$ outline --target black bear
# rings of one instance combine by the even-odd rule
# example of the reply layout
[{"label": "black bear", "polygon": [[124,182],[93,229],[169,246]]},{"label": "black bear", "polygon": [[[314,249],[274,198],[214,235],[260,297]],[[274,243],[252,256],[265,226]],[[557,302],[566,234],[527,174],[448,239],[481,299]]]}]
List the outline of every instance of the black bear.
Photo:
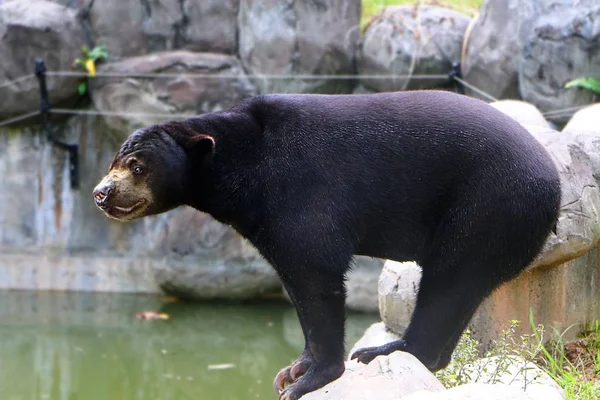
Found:
[{"label": "black bear", "polygon": [[402,339],[383,346],[358,350],[352,357],[364,363],[397,350],[411,353],[433,372],[446,366],[461,334],[481,301],[501,284],[515,277],[533,261],[556,223],[559,211],[561,190],[558,173],[548,153],[519,123],[477,99],[442,91],[409,91],[363,95],[267,95],[250,98],[228,110],[210,113],[186,120],[155,125],[133,132],[115,156],[108,174],[94,190],[95,203],[109,216],[121,220],[129,220],[188,205],[231,226],[254,245],[277,272],[296,309],[306,341],[304,352],[292,365],[280,371],[274,384],[282,399],[294,400],[338,378],[344,372],[345,275],[355,254],[402,261],[416,261],[423,269],[415,311]]}]

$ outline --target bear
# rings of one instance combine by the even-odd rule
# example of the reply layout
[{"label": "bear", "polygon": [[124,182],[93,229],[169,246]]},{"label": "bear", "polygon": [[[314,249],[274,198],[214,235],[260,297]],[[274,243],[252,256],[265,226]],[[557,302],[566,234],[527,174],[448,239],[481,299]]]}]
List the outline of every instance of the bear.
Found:
[{"label": "bear", "polygon": [[401,350],[412,354],[432,372],[447,366],[459,339],[480,303],[498,286],[518,276],[538,256],[557,222],[561,199],[560,177],[550,155],[521,124],[480,100],[445,91],[417,90],[387,93],[343,95],[311,94],[268,94],[247,98],[229,109],[149,126],[131,133],[115,156],[107,174],[92,192],[95,203],[110,218],[126,221],[157,214],[185,205],[208,214],[246,238],[275,269],[296,310],[305,339],[305,348],[297,360],[277,374],[273,384],[281,400],[296,400],[340,377],[344,371],[345,277],[356,254],[399,261],[415,261],[423,269],[416,304],[409,325],[400,339],[382,346],[359,349],[350,357],[366,364],[378,356]]}]

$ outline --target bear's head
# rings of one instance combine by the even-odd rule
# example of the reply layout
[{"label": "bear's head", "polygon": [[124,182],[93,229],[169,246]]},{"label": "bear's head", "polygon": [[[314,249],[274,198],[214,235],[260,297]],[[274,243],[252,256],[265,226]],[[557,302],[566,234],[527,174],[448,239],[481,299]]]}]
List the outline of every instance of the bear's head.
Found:
[{"label": "bear's head", "polygon": [[189,177],[194,167],[190,159],[189,151],[181,140],[184,135],[189,141],[207,143],[210,148],[215,142],[210,136],[193,134],[183,123],[172,122],[147,127],[132,133],[121,147],[110,165],[108,173],[94,189],[93,195],[96,205],[109,217],[123,221],[127,221],[168,211],[186,203],[189,186]]}]

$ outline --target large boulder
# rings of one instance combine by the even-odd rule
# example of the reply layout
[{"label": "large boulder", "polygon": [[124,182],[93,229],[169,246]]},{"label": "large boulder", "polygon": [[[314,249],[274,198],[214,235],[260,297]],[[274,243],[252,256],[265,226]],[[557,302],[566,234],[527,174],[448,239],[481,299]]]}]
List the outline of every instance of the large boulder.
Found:
[{"label": "large boulder", "polygon": [[[94,105],[99,111],[128,113],[128,116],[109,116],[106,120],[108,125],[117,131],[127,134],[135,128],[171,119],[176,119],[178,114],[182,117],[229,108],[243,99],[255,94],[255,89],[246,76],[238,60],[232,56],[214,53],[194,53],[181,50],[128,58],[118,62],[102,64],[98,71],[102,73],[125,74],[121,77],[97,78],[92,80],[92,89],[91,94]],[[166,76],[145,77],[144,74],[162,74]],[[141,74],[143,77],[128,77],[127,74]],[[192,74],[202,75],[196,77]]]},{"label": "large boulder", "polygon": [[367,365],[359,364],[355,361],[346,361],[346,370],[341,377],[320,389],[302,396],[302,400],[361,400],[366,399],[389,400],[396,400],[411,393],[423,390],[430,392],[437,392],[445,390],[442,385],[429,370],[425,367],[411,354],[403,352],[395,352],[387,356],[380,356],[376,358]]},{"label": "large boulder", "polygon": [[[540,0],[532,1],[510,0],[487,0],[483,5],[466,38],[462,63],[462,70],[464,78],[471,84],[483,90],[496,98],[505,98],[519,99],[521,95],[519,89],[519,65],[521,61],[519,56],[523,49],[523,43],[528,36],[536,18],[554,10],[575,9],[579,7],[593,4],[596,0]],[[479,96],[479,94],[467,88],[466,93],[473,96]]]},{"label": "large boulder", "polygon": [[466,377],[466,381],[488,384],[501,384],[510,386],[516,388],[527,394],[532,398],[542,400],[560,400],[564,399],[564,391],[557,382],[552,379],[549,374],[544,371],[537,365],[520,357],[511,355],[496,356],[479,359],[472,363],[464,366],[461,371]]},{"label": "large boulder", "polygon": [[105,45],[112,60],[125,57],[142,55],[153,52],[181,49],[206,52],[219,52],[235,54],[237,47],[237,19],[239,0],[213,0],[191,1],[171,0],[135,1],[109,0],[94,1],[82,0],[53,0],[78,10],[89,33],[89,40],[99,45]]},{"label": "large boulder", "polygon": [[402,263],[388,260],[384,265],[379,281],[379,309],[381,317],[386,326],[394,332],[401,334],[405,330],[409,323],[415,306],[421,275],[421,269],[415,262],[404,262]]},{"label": "large boulder", "polygon": [[596,104],[591,106],[586,107],[575,113],[563,129],[562,133],[573,138],[577,144],[581,146],[590,159],[592,166],[592,171],[596,181],[600,183],[600,104]]},{"label": "large boulder", "polygon": [[600,4],[594,7],[576,7],[569,9],[555,11],[537,19],[530,34],[526,39],[520,63],[519,76],[520,91],[523,98],[539,107],[543,111],[557,110],[592,103],[595,94],[585,89],[565,89],[564,85],[571,79],[597,74],[600,63],[600,25],[596,23],[600,16]]},{"label": "large boulder", "polygon": [[[48,70],[69,70],[75,58],[80,57],[81,47],[85,42],[85,34],[78,21],[75,11],[49,1],[37,0],[8,0],[0,3],[0,57],[2,64],[0,71],[0,95],[2,99],[0,106],[0,118],[33,111],[40,108],[40,98],[38,82],[33,76],[28,79],[5,85],[5,83],[34,72],[34,60],[39,58],[44,60]],[[77,96],[77,83],[76,78],[48,78],[48,89],[51,94],[51,102],[56,103]]]},{"label": "large boulder", "polygon": [[203,299],[220,298],[239,299],[256,297],[280,290],[280,282],[274,270],[250,243],[243,239],[231,228],[216,221],[208,215],[184,206],[159,219],[153,230],[154,234],[148,237],[152,258],[163,259],[162,263],[155,265],[155,281],[164,292],[180,297],[191,299]]},{"label": "large boulder", "polygon": [[526,102],[517,100],[501,100],[490,103],[491,106],[504,113],[510,116],[522,125],[527,126],[527,125],[543,127],[544,128],[551,128],[550,124],[536,106]]},{"label": "large boulder", "polygon": [[239,16],[239,55],[246,71],[254,75],[265,75],[264,79],[259,76],[254,76],[254,83],[258,86],[261,93],[280,92],[310,92],[339,93],[352,92],[352,82],[348,80],[326,79],[282,79],[268,75],[280,75],[285,76],[314,74],[318,75],[345,74],[352,74],[357,40],[359,34],[360,0],[288,1],[269,0],[261,1],[241,0]]},{"label": "large boulder", "polygon": [[469,384],[461,385],[442,392],[438,392],[420,391],[401,398],[400,400],[546,400],[546,397],[533,396],[521,389],[503,384],[493,384],[471,383]]},{"label": "large boulder", "polygon": [[[453,63],[460,61],[461,48],[465,31],[469,23],[468,17],[450,9],[432,6],[395,6],[386,8],[370,22],[361,39],[358,61],[358,72],[363,75],[399,75],[404,77],[388,79],[360,79],[365,88],[380,92],[425,88],[440,87],[450,84],[447,75],[451,70]],[[406,76],[415,75],[444,75],[442,79],[410,79]]]}]

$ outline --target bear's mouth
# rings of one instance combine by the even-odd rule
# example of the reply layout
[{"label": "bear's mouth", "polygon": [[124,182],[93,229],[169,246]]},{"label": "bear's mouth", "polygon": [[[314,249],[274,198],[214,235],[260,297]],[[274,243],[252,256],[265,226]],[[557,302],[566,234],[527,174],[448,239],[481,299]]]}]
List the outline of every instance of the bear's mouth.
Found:
[{"label": "bear's mouth", "polygon": [[137,208],[145,203],[145,199],[142,199],[137,202],[131,206],[127,207],[113,206],[113,209],[123,214],[128,214],[132,212]]},{"label": "bear's mouth", "polygon": [[142,199],[130,206],[119,206],[115,205],[109,206],[104,209],[105,213],[109,216],[116,219],[123,219],[132,214],[146,203],[146,199]]}]

